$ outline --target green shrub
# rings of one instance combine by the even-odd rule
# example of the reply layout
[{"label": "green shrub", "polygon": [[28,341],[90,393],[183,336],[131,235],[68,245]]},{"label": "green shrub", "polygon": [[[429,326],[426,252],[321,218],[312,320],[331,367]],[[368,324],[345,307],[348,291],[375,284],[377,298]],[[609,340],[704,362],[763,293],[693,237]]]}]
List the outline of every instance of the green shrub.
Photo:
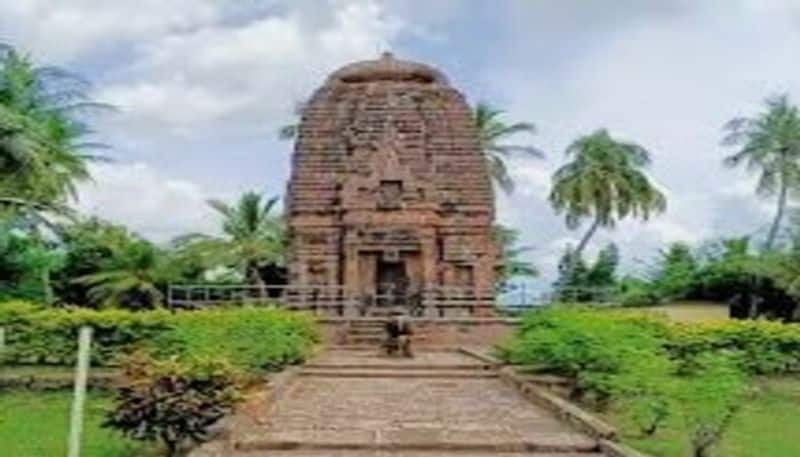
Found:
[{"label": "green shrub", "polygon": [[161,440],[166,447],[170,456],[178,456],[185,444],[204,442],[210,438],[210,428],[231,411],[240,398],[240,375],[226,362],[209,359],[199,359],[181,363],[174,359],[159,361],[137,354],[123,362],[123,375],[115,397],[115,406],[108,414],[103,426],[117,429],[130,438],[147,441]]},{"label": "green shrub", "polygon": [[577,379],[577,395],[590,394],[601,403],[616,395],[624,395],[629,389],[635,392],[646,388],[647,380],[639,378],[641,374],[659,371],[666,373],[670,370],[663,347],[666,323],[657,318],[636,316],[611,311],[599,312],[584,308],[563,307],[529,314],[525,317],[516,338],[500,348],[501,356],[512,363],[544,366],[548,371]]},{"label": "green shrub", "polygon": [[674,358],[681,361],[691,361],[694,357],[707,352],[727,352],[736,355],[741,367],[748,373],[757,374],[780,374],[800,371],[800,325],[761,321],[723,321],[719,322],[697,323],[690,324],[682,323],[673,324],[670,329],[670,337],[667,347]]},{"label": "green shrub", "polygon": [[169,336],[179,342],[181,353],[199,356],[217,356],[224,357],[236,365],[249,368],[264,368],[271,369],[300,362],[307,354],[317,337],[315,325],[313,319],[305,314],[270,309],[245,307],[240,309],[221,309],[182,313],[175,319]]},{"label": "green shrub", "polygon": [[709,457],[712,446],[719,442],[733,419],[745,391],[745,377],[736,360],[723,352],[708,352],[696,356],[689,376],[681,376],[676,394],[679,404],[678,412],[686,424],[694,457]]},{"label": "green shrub", "polygon": [[226,358],[236,365],[248,369],[275,368],[302,360],[307,354],[317,337],[314,321],[309,315],[275,309],[246,307],[242,308],[200,310],[172,313],[162,310],[135,312],[120,310],[63,309],[43,308],[20,302],[0,303],[0,325],[6,329],[7,347],[4,356],[6,362],[20,364],[43,364],[58,365],[73,364],[76,356],[78,330],[83,324],[94,327],[92,362],[95,366],[117,365],[119,356],[127,355],[137,350],[145,350],[158,357],[177,356],[212,356]]},{"label": "green shrub", "polygon": [[749,375],[762,374],[781,374],[800,371],[800,326],[762,321],[731,321],[708,323],[673,323],[661,318],[624,311],[569,307],[558,307],[525,315],[516,335],[499,349],[501,357],[512,363],[538,366],[539,370],[569,376],[577,381],[576,397],[584,401],[595,401],[597,406],[614,408],[624,418],[626,435],[633,429],[643,436],[654,435],[670,417],[684,421],[695,457],[705,457],[722,436],[735,414]]},{"label": "green shrub", "polygon": [[162,345],[155,345],[154,342],[168,333],[170,314],[165,311],[157,311],[146,313],[136,313],[120,310],[97,311],[85,309],[66,309],[44,308],[12,302],[0,305],[0,323],[6,330],[6,350],[3,355],[6,362],[22,364],[43,364],[58,365],[73,364],[76,358],[79,327],[90,324],[93,328],[92,364],[98,366],[105,366],[114,364],[118,355],[129,353],[137,349],[151,349],[159,353],[159,348],[168,349]]}]

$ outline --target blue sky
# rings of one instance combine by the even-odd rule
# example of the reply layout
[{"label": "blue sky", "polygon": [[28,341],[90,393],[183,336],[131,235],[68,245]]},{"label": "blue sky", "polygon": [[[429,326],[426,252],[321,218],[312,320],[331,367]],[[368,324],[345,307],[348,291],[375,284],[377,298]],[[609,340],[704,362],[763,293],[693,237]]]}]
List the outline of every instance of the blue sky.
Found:
[{"label": "blue sky", "polygon": [[282,195],[288,174],[291,145],[276,140],[276,128],[292,119],[292,107],[322,82],[327,73],[350,61],[376,57],[384,50],[439,66],[471,101],[485,100],[507,110],[509,119],[533,121],[540,128],[537,136],[527,139],[548,153],[546,161],[518,158],[510,163],[519,188],[513,196],[498,198],[499,219],[523,231],[524,242],[534,247],[530,256],[550,277],[560,251],[581,234],[568,231],[546,203],[551,173],[562,161],[564,148],[577,136],[605,126],[618,136],[650,148],[656,162],[649,172],[670,198],[668,213],[645,224],[630,221],[596,237],[595,248],[609,241],[619,242],[628,269],[649,261],[663,242],[682,240],[697,244],[711,237],[755,232],[767,225],[773,205],[753,198],[753,178],[721,167],[720,128],[729,118],[756,113],[764,96],[785,91],[800,99],[800,2],[789,0],[573,0],[547,1],[413,0],[375,1],[139,0],[135,2],[99,0],[7,0],[0,2],[0,39],[32,52],[36,59],[75,70],[95,83],[95,98],[118,105],[120,112],[95,120],[101,139],[113,145],[114,163],[95,166],[95,182],[82,186],[78,208],[127,225],[159,242],[185,231],[214,231],[219,220],[205,207],[205,198],[232,198],[250,188]]}]

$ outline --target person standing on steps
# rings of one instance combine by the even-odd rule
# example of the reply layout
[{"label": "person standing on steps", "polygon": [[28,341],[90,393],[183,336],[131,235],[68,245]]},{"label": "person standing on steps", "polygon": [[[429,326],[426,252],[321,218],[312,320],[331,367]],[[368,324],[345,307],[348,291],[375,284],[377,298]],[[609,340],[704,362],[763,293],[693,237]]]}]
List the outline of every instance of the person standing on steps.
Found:
[{"label": "person standing on steps", "polygon": [[411,346],[411,338],[413,334],[411,324],[407,316],[403,313],[394,313],[386,325],[387,339],[385,345],[388,355],[394,355],[397,351],[405,357],[413,357]]}]

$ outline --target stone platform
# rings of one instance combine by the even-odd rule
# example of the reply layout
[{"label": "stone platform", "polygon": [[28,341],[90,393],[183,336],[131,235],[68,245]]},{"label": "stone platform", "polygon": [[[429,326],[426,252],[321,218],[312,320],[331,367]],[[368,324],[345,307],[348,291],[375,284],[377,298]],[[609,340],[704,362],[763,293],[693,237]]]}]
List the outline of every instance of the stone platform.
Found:
[{"label": "stone platform", "polygon": [[390,358],[371,351],[333,349],[323,353],[298,370],[271,401],[264,398],[252,401],[229,423],[230,433],[226,440],[208,444],[193,453],[193,457],[318,457],[326,456],[379,457],[488,456],[513,457],[601,457],[597,440],[560,421],[551,412],[531,403],[514,388],[503,381],[493,367],[479,360],[454,351],[419,351],[414,359]]}]

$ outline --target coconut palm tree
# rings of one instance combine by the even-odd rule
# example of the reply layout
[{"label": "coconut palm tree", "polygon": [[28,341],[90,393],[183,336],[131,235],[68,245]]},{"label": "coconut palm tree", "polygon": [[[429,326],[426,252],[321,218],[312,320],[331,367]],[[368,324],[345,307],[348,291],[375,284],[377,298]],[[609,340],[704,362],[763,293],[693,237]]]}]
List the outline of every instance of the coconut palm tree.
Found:
[{"label": "coconut palm tree", "polygon": [[722,141],[723,145],[737,148],[736,152],[724,159],[724,165],[732,168],[744,165],[747,170],[759,174],[759,178],[756,190],[757,195],[763,198],[776,197],[776,210],[764,246],[767,251],[772,249],[780,230],[791,191],[797,190],[800,183],[800,113],[797,107],[791,103],[787,95],[773,96],[765,101],[766,110],[753,118],[737,118],[728,122],[724,128],[726,134]]},{"label": "coconut palm tree", "polygon": [[88,164],[104,158],[84,152],[104,145],[82,141],[92,131],[82,117],[89,111],[110,107],[92,101],[88,95],[89,85],[81,79],[58,68],[36,66],[29,56],[20,53],[8,45],[0,45],[0,206],[58,210],[70,198],[76,198],[76,183],[90,179]]},{"label": "coconut palm tree", "polygon": [[[89,85],[79,78],[55,67],[37,67],[28,55],[21,54],[9,45],[0,44],[0,214],[11,214],[39,236],[40,227],[45,227],[57,233],[56,225],[48,218],[53,215],[70,217],[74,214],[67,206],[68,200],[76,197],[76,183],[90,179],[88,164],[104,158],[84,152],[92,148],[105,147],[100,144],[80,141],[92,132],[81,117],[89,110],[109,107],[93,102],[88,95]],[[46,290],[50,290],[48,269],[43,274]]]},{"label": "coconut palm tree", "polygon": [[219,200],[209,200],[208,204],[223,217],[223,236],[216,237],[200,234],[193,234],[182,237],[174,241],[181,251],[201,256],[209,266],[228,265],[236,265],[245,276],[256,285],[264,285],[259,270],[268,265],[282,265],[284,260],[284,228],[282,218],[272,213],[279,198],[275,197],[264,200],[262,195],[255,192],[247,192],[241,196],[234,206]]},{"label": "coconut palm tree", "polygon": [[508,171],[506,160],[514,154],[519,153],[538,158],[544,157],[543,153],[537,148],[528,145],[508,144],[503,142],[516,134],[523,133],[533,134],[537,131],[533,123],[521,122],[509,124],[502,119],[504,112],[485,103],[478,103],[472,111],[473,120],[478,130],[480,145],[486,161],[492,181],[501,189],[508,194],[512,193],[514,189],[514,183]]},{"label": "coconut palm tree", "polygon": [[549,196],[550,203],[558,213],[564,213],[567,225],[571,229],[577,229],[587,218],[591,221],[588,229],[573,252],[574,257],[579,257],[594,234],[601,227],[613,228],[616,222],[630,216],[647,220],[652,214],[666,211],[666,198],[650,181],[649,177],[641,170],[650,164],[649,152],[637,144],[618,141],[611,137],[607,130],[602,129],[579,138],[566,149],[566,156],[571,160],[556,171],[553,176],[553,187]]},{"label": "coconut palm tree", "polygon": [[114,247],[112,255],[101,271],[77,278],[74,283],[89,287],[88,296],[92,303],[103,308],[119,306],[134,309],[151,309],[162,305],[164,298],[163,288],[173,277],[171,264],[166,255],[149,242],[142,240],[134,240]]},{"label": "coconut palm tree", "polygon": [[496,289],[501,290],[506,288],[510,279],[516,277],[534,277],[538,276],[539,272],[535,265],[529,261],[523,258],[525,254],[531,251],[532,247],[519,244],[520,234],[518,230],[499,224],[495,224],[492,228],[492,236],[500,251],[501,263],[496,279]]}]

